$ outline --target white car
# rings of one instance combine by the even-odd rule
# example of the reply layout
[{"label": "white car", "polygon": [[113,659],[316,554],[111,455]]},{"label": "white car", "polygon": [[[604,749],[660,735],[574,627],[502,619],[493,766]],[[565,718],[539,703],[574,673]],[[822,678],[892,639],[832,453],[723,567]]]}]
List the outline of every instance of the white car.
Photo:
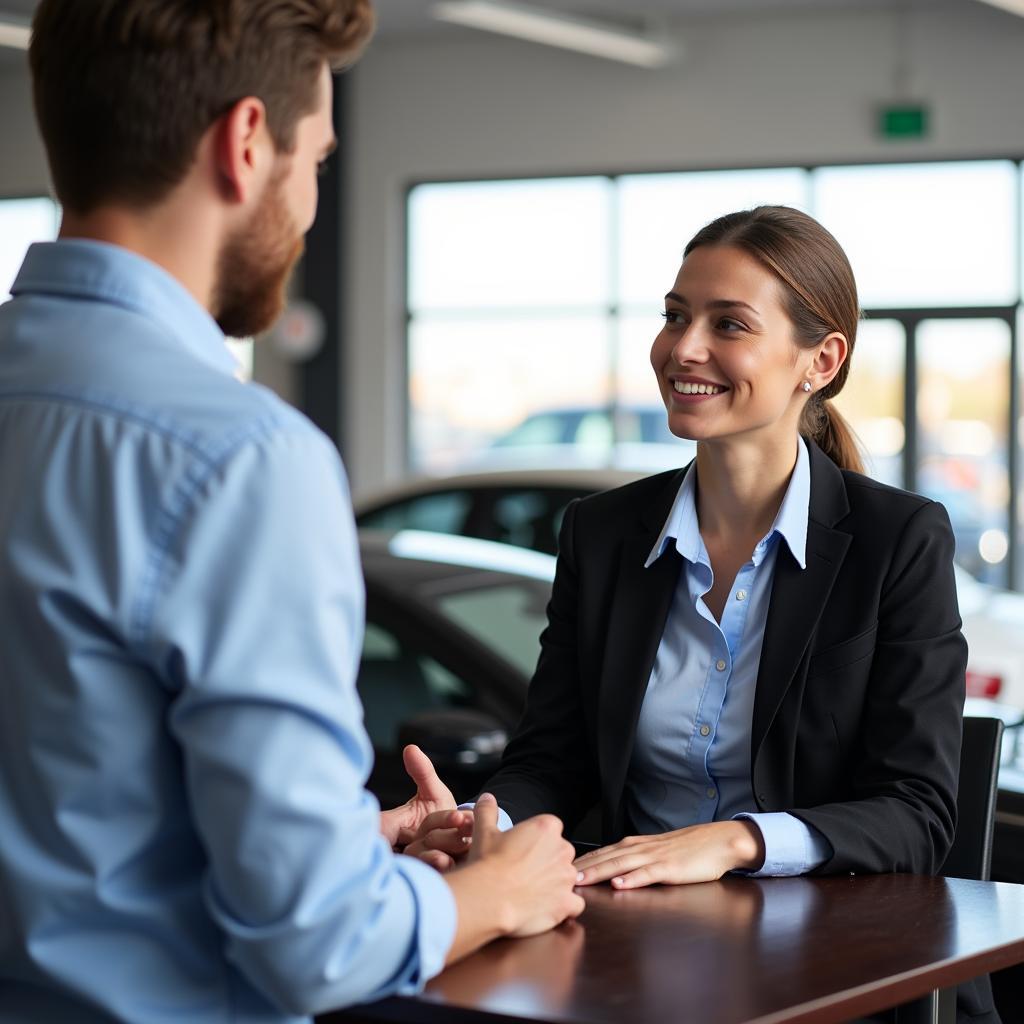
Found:
[{"label": "white car", "polygon": [[963,630],[969,646],[967,690],[970,698],[989,700],[1018,709],[1024,709],[1024,595],[980,583],[958,566],[955,571],[960,612],[963,620]]}]

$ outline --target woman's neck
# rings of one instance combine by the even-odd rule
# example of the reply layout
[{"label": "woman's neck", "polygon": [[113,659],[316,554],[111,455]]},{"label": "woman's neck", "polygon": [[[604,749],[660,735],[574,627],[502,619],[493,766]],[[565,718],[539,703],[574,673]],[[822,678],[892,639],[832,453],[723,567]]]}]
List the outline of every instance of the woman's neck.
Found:
[{"label": "woman's neck", "polygon": [[775,444],[765,445],[763,439],[755,443],[744,443],[736,439],[725,441],[700,441],[697,451],[697,512],[700,529],[706,543],[710,536],[721,541],[759,539],[767,533],[776,518],[796,463],[798,439],[788,433]]}]

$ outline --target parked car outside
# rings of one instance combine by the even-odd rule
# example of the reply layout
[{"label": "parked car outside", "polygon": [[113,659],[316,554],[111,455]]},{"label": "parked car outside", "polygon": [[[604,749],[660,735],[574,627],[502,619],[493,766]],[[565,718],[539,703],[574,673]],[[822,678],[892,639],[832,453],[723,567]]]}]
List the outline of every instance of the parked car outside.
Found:
[{"label": "parked car outside", "polygon": [[639,469],[649,473],[685,464],[695,453],[695,442],[678,438],[668,428],[666,412],[662,404],[619,403],[613,406],[574,406],[543,409],[530,414],[515,426],[495,439],[472,459],[470,466],[481,469],[563,467],[616,468]]},{"label": "parked car outside", "polygon": [[[576,470],[524,470],[418,480],[394,488],[357,504],[357,522],[360,526],[395,530],[409,528],[456,534],[525,547],[548,554],[556,554],[558,531],[565,506],[573,499],[628,483],[645,475],[635,470]],[[956,566],[956,581],[960,610],[969,647],[968,696],[1024,711],[1024,595],[979,582],[964,567]],[[1011,728],[1014,722],[1004,713]]]}]

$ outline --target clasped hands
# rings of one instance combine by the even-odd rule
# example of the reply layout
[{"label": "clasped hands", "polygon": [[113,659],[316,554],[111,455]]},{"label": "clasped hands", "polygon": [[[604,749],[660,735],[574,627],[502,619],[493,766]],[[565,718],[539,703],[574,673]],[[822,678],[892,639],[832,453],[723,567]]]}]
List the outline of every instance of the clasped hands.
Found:
[{"label": "clasped hands", "polygon": [[[578,885],[590,885],[608,881],[617,889],[626,890],[654,884],[680,884],[715,880],[732,870],[757,870],[762,866],[766,852],[759,828],[746,819],[699,824],[657,835],[633,836],[581,856],[575,862]],[[381,830],[396,851],[416,857],[445,873],[468,853],[473,826],[473,811],[456,809],[453,794],[439,779],[428,757],[416,746],[407,746],[402,754],[406,770],[417,785],[416,795],[400,807],[381,813]]]}]

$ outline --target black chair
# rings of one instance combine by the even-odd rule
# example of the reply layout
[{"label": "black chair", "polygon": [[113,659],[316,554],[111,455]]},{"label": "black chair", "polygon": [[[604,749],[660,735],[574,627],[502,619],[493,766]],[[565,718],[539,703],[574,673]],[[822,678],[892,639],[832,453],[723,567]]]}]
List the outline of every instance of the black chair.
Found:
[{"label": "black chair", "polygon": [[986,881],[990,879],[999,762],[1004,723],[996,718],[968,717],[964,719],[957,807],[958,820],[953,844],[941,871],[944,876]]},{"label": "black chair", "polygon": [[[963,731],[957,799],[957,822],[953,845],[940,872],[943,876],[986,881],[990,879],[999,762],[1004,723],[996,718],[968,717],[963,719]],[[957,989],[951,988],[934,994],[931,999],[923,999],[897,1008],[889,1013],[870,1018],[859,1024],[927,1024],[939,1018],[941,1008],[944,1016],[955,1014]],[[974,986],[978,997],[988,998],[989,979],[987,975],[966,983],[966,987]]]}]

